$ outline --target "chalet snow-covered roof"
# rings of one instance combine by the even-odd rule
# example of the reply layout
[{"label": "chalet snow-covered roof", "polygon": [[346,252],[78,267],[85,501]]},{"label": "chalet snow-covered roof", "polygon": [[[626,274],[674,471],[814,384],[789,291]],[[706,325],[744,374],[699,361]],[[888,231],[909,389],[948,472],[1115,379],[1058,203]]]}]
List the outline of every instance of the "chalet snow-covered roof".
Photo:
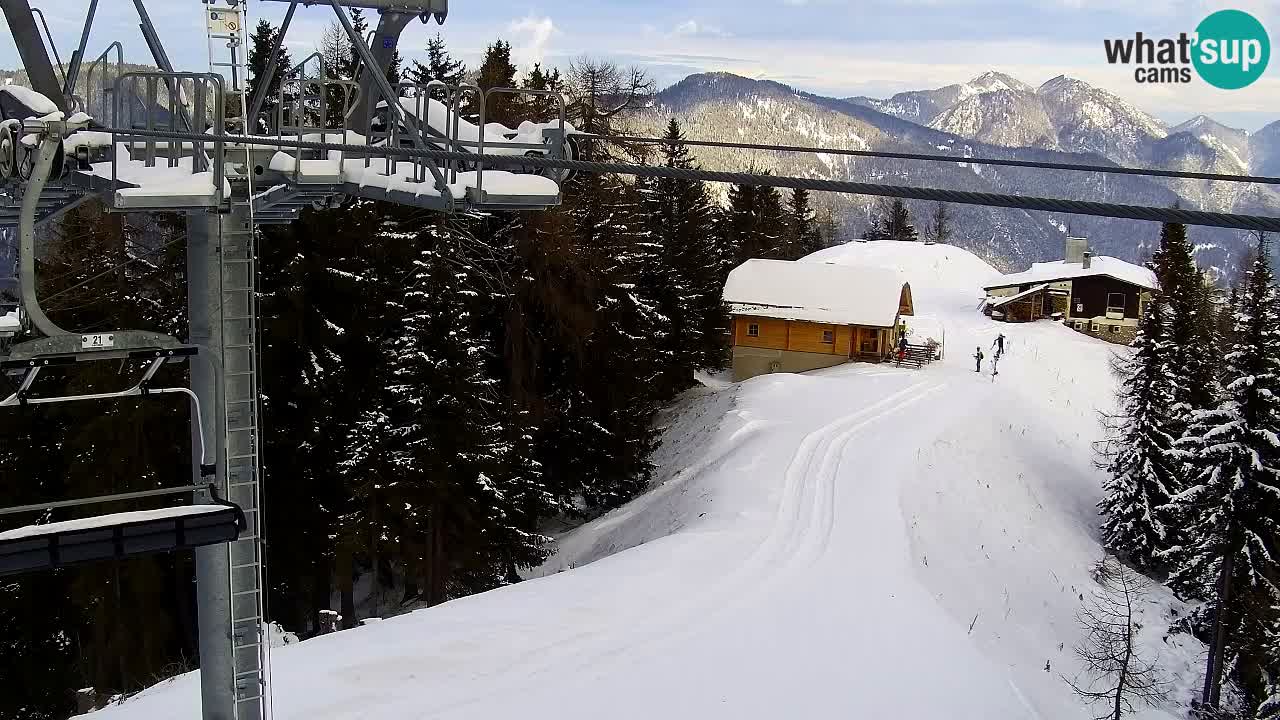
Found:
[{"label": "chalet snow-covered roof", "polygon": [[834,324],[879,327],[894,327],[907,283],[903,277],[893,270],[878,267],[854,266],[823,262],[798,262],[775,260],[751,259],[735,268],[727,279],[723,296],[732,313],[737,314]]},{"label": "chalet snow-covered roof", "polygon": [[996,281],[984,287],[988,289],[1057,282],[1085,277],[1106,276],[1147,289],[1158,289],[1159,285],[1154,273],[1150,269],[1109,256],[1096,256],[1091,258],[1090,267],[1085,268],[1081,262],[1068,263],[1061,261],[1036,263],[1028,270],[1020,273],[1005,275]]}]

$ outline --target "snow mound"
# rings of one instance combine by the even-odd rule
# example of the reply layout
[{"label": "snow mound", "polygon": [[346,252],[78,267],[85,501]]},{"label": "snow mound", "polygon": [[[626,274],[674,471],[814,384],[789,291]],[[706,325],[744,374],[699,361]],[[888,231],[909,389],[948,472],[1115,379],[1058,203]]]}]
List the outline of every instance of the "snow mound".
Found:
[{"label": "snow mound", "polygon": [[939,291],[958,290],[980,292],[983,286],[1001,275],[998,271],[970,251],[952,245],[889,241],[856,241],[821,250],[802,259],[807,262],[833,262],[839,264],[876,266],[897,270],[912,284],[914,294],[935,294]]}]

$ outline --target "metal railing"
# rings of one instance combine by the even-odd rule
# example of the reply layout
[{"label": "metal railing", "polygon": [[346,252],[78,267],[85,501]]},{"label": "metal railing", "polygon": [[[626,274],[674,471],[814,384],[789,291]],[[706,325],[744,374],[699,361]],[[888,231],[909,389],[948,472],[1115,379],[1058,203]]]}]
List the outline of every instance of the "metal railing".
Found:
[{"label": "metal railing", "polygon": [[[116,79],[113,92],[112,133],[112,187],[118,187],[122,144],[126,153],[125,160],[138,160],[136,154],[140,152],[144,167],[157,167],[157,161],[163,159],[169,168],[179,167],[184,155],[189,149],[192,173],[212,172],[214,206],[222,206],[226,200],[224,189],[225,165],[225,102],[222,76],[216,73],[152,72],[137,71],[122,74]],[[180,120],[208,128],[207,134],[216,138],[211,142],[201,139],[185,141],[167,140],[161,144],[154,135],[132,135],[129,130],[178,132]],[[166,89],[165,103],[161,104],[159,92],[162,83]],[[188,83],[192,91],[188,99],[184,83]],[[139,98],[138,87],[141,83],[144,91]]]},{"label": "metal railing", "polygon": [[[495,87],[484,92],[484,99],[480,107],[480,128],[477,154],[484,155],[487,120],[486,108],[491,105],[490,98],[495,95],[523,95],[552,98],[556,101],[558,112],[558,128],[554,130],[544,130],[544,142],[536,144],[511,141],[490,143],[491,145],[505,148],[538,151],[553,159],[565,159],[564,149],[566,141],[565,129],[567,108],[562,94],[557,91]],[[475,194],[475,202],[483,204],[485,197],[483,191],[483,162],[477,162]],[[556,183],[557,187],[556,204],[562,200],[561,177],[551,177]],[[549,132],[552,136],[549,149],[547,141]],[[457,143],[463,147],[469,144],[464,142]],[[548,169],[552,174],[556,171]]]},{"label": "metal railing", "polygon": [[[453,162],[446,162],[443,167],[433,160],[421,157],[402,158],[394,151],[406,144],[413,147],[438,146],[442,143],[450,147],[447,133],[440,133],[431,128],[429,120],[433,90],[443,93],[446,126],[450,125],[450,118],[456,117],[457,107],[455,96],[460,90],[436,79],[425,83],[402,81],[392,88],[397,97],[387,99],[376,85],[362,125],[369,151],[364,160],[364,166],[369,168],[375,158],[383,163],[383,172],[388,176],[396,176],[400,162],[411,163],[413,183],[425,183],[429,175],[443,202],[451,207],[453,200],[447,177]],[[411,100],[413,105],[411,114],[403,105],[404,100]]]},{"label": "metal railing", "polygon": [[[324,142],[332,134],[336,134],[345,144],[347,125],[346,118],[360,96],[360,85],[354,81],[328,78],[325,73],[322,56],[317,52],[311,54],[287,73],[277,93],[276,132],[277,140],[292,136],[302,141],[309,135],[318,135]],[[300,180],[304,151],[298,150],[291,176],[294,183]],[[314,60],[320,68],[316,77],[306,76],[306,66]],[[339,160],[339,177],[345,165],[346,156],[345,152]],[[331,107],[331,91],[334,95],[339,107]],[[328,152],[321,151],[326,158]]]},{"label": "metal railing", "polygon": [[[116,80],[124,74],[123,48],[119,40],[110,44],[89,66],[85,76],[84,96],[82,102],[84,111],[92,116],[101,120],[111,116],[114,106],[114,80],[108,83],[108,76],[111,65],[109,57],[112,50],[116,50],[115,73]],[[94,84],[95,72],[101,69],[101,75],[99,79],[99,112],[94,112]]]}]

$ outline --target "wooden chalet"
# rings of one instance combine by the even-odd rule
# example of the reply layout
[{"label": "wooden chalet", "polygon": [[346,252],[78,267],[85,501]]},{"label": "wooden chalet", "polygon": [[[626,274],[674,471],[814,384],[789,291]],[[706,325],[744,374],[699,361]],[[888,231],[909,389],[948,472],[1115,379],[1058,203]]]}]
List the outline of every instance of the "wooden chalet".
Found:
[{"label": "wooden chalet", "polygon": [[750,259],[731,272],[723,293],[732,318],[733,379],[740,380],[771,372],[798,372],[827,367],[854,360],[878,362],[889,356],[897,341],[901,317],[915,314],[910,285],[894,271],[881,268],[840,265],[832,263]]}]

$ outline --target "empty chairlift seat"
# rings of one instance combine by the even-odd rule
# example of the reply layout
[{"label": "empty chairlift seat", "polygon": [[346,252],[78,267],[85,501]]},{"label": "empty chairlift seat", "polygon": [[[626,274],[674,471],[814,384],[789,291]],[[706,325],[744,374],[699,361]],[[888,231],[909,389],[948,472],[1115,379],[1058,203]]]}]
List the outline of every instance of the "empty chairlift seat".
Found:
[{"label": "empty chairlift seat", "polygon": [[0,576],[11,575],[97,561],[126,558],[229,542],[236,539],[245,525],[244,513],[238,507],[228,504],[206,504],[119,513],[39,525],[31,525],[0,532]]}]

